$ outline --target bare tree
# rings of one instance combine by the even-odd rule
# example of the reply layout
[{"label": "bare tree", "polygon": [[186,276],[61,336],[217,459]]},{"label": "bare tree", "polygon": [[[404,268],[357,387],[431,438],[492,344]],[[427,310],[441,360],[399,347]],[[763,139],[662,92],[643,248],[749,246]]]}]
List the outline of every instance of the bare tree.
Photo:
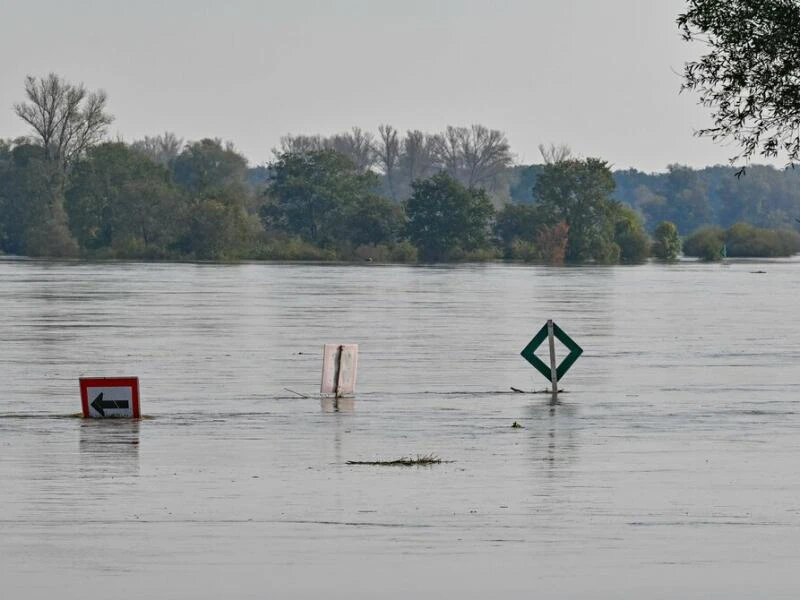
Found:
[{"label": "bare tree", "polygon": [[371,133],[364,131],[358,127],[353,127],[350,132],[334,135],[325,142],[327,147],[348,157],[355,163],[359,170],[366,171],[375,164],[374,137]]},{"label": "bare tree", "polygon": [[164,166],[169,166],[177,158],[184,146],[184,140],[177,137],[173,132],[165,132],[164,134],[153,136],[146,136],[144,139],[135,141],[131,144],[131,148],[137,152]]},{"label": "bare tree", "polygon": [[550,143],[549,145],[539,144],[538,148],[546,165],[547,164],[557,164],[569,160],[572,156],[571,148],[565,144],[558,144]]},{"label": "bare tree", "polygon": [[381,124],[379,127],[379,139],[375,146],[374,152],[377,159],[378,164],[383,171],[389,194],[393,201],[397,201],[397,173],[400,154],[400,144],[397,130],[390,125]]},{"label": "bare tree", "polygon": [[289,134],[280,138],[280,149],[273,150],[274,155],[286,153],[297,154],[305,154],[322,150],[326,147],[326,141],[319,135],[295,135]]},{"label": "bare tree", "polygon": [[419,130],[409,130],[400,142],[401,151],[398,160],[397,195],[401,199],[409,198],[411,192],[411,184],[415,181],[432,176],[439,169],[434,152],[434,137]]},{"label": "bare tree", "polygon": [[464,183],[469,187],[482,187],[488,190],[494,190],[499,187],[500,182],[505,176],[512,162],[512,157],[508,141],[504,133],[498,130],[491,130],[484,126],[475,124],[468,129],[460,129],[460,151],[464,174]]},{"label": "bare tree", "polygon": [[468,128],[460,127],[447,126],[446,130],[442,134],[437,134],[432,138],[434,155],[441,168],[445,171],[452,177],[456,179],[461,180],[463,161],[462,153],[463,141],[468,135]]},{"label": "bare tree", "polygon": [[423,179],[432,175],[437,169],[437,163],[434,148],[435,142],[434,137],[417,130],[408,131],[402,142],[402,154],[400,158],[400,166],[405,177],[410,183],[418,179]]},{"label": "bare tree", "polygon": [[45,152],[47,159],[57,163],[65,174],[84,151],[104,138],[108,127],[113,121],[113,117],[105,111],[108,95],[102,90],[89,93],[83,84],[73,85],[55,74],[51,73],[45,77],[37,79],[32,76],[27,76],[25,82],[25,90],[27,101],[15,104],[14,111],[24,121],[32,127]]}]

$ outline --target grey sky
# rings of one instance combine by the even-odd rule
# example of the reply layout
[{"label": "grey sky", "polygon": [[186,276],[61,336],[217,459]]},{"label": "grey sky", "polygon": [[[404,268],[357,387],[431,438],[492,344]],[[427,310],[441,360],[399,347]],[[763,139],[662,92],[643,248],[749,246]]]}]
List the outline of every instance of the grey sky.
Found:
[{"label": "grey sky", "polygon": [[212,136],[229,139],[255,164],[268,160],[281,135],[288,133],[332,133],[357,125],[373,131],[383,122],[405,129],[439,130],[448,125],[479,123],[506,131],[518,162],[538,162],[538,143],[565,142],[579,155],[604,157],[617,167],[662,170],[669,162],[700,166],[724,162],[734,151],[694,137],[692,131],[709,123],[708,114],[691,94],[678,95],[682,62],[700,50],[681,42],[674,22],[685,3],[681,0],[359,0],[230,1],[0,0],[0,137],[13,137],[27,132],[11,111],[12,103],[21,100],[24,75],[52,72],[109,92],[111,112],[117,117],[111,133],[129,140],[170,130],[189,140]]}]

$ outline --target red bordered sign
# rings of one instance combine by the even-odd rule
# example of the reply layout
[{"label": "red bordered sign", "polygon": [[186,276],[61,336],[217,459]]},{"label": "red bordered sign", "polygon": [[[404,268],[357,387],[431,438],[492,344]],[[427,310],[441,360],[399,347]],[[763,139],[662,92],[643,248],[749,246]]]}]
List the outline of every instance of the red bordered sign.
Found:
[{"label": "red bordered sign", "polygon": [[112,377],[110,378],[80,378],[80,388],[83,418],[98,418],[121,417],[140,418],[139,393],[138,377]]}]

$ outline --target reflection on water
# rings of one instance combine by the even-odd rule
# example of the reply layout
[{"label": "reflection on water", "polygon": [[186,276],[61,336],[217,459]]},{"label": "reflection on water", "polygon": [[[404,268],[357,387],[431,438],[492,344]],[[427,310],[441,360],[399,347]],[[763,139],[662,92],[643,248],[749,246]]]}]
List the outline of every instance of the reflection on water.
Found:
[{"label": "reflection on water", "polygon": [[545,465],[548,476],[553,476],[560,470],[577,460],[578,446],[576,431],[578,424],[578,407],[560,400],[543,402],[534,402],[527,410],[530,417],[531,449],[534,464]]},{"label": "reflection on water", "polygon": [[99,479],[139,475],[139,463],[140,421],[136,419],[81,419],[79,445],[81,477]]},{"label": "reflection on water", "polygon": [[322,410],[327,413],[334,412],[352,412],[355,407],[355,399],[352,397],[342,397],[338,398],[334,397],[322,397],[320,401]]}]

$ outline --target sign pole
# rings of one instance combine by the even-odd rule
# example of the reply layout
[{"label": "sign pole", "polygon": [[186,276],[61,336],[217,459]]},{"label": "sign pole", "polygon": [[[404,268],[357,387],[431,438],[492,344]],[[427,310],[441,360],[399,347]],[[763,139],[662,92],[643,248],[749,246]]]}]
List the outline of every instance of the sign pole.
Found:
[{"label": "sign pole", "polygon": [[[541,328],[521,352],[522,357],[551,382],[553,399],[555,401],[557,397],[559,381],[581,355],[584,350],[556,324],[550,318]],[[569,350],[569,354],[557,366],[555,352],[555,342],[556,338]],[[536,355],[536,351],[547,339],[549,343],[550,359],[549,366],[540,358]]]},{"label": "sign pole", "polygon": [[558,391],[558,379],[556,358],[555,351],[554,326],[552,318],[547,320],[547,330],[549,346],[550,360],[550,370],[553,400],[557,397]]}]

